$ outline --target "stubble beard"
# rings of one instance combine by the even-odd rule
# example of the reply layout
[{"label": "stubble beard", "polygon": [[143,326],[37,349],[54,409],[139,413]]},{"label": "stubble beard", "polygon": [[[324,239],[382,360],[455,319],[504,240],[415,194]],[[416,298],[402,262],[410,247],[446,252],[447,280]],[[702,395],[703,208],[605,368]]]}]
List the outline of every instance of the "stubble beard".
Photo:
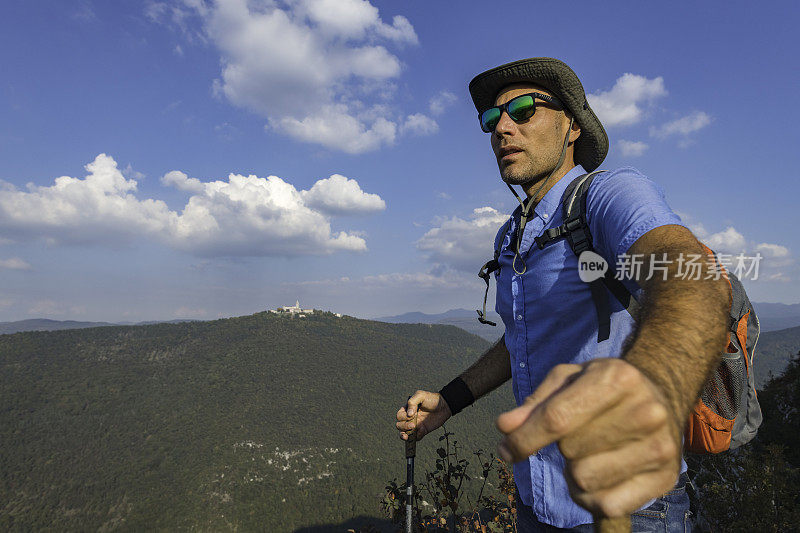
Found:
[{"label": "stubble beard", "polygon": [[547,157],[545,161],[534,159],[525,151],[525,161],[518,161],[501,168],[501,177],[506,184],[513,185],[533,185],[547,178],[554,170],[557,163],[557,158]]}]

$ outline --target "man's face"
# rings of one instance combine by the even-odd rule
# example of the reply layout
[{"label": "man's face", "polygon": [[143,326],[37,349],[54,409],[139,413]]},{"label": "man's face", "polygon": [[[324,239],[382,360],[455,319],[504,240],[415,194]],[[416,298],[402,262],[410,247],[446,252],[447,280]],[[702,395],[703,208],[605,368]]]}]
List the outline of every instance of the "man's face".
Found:
[{"label": "man's face", "polygon": [[[517,185],[539,181],[549,175],[555,168],[560,157],[569,121],[564,112],[553,107],[537,98],[535,115],[517,125],[504,111],[491,137],[491,145],[495,154],[502,178],[506,183]],[[495,105],[503,104],[516,97],[527,93],[538,92],[553,96],[550,92],[536,85],[519,83],[502,88],[496,97]]]}]

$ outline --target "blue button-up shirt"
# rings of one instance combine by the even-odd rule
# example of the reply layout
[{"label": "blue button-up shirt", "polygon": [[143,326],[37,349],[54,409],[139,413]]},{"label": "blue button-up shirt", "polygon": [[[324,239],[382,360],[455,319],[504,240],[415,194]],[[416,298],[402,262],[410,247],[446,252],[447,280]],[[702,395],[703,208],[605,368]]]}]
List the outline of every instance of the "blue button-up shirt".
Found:
[{"label": "blue button-up shirt", "polygon": [[[510,354],[513,390],[518,406],[536,389],[555,365],[563,363],[579,364],[594,358],[620,356],[623,342],[633,329],[634,321],[614,297],[608,293],[612,313],[610,339],[597,343],[598,320],[589,285],[579,279],[577,258],[564,238],[550,243],[540,250],[533,240],[547,229],[563,223],[560,200],[568,184],[586,171],[579,166],[572,169],[551,188],[538,204],[524,230],[519,249],[528,269],[521,275],[516,274],[512,264],[514,253],[512,244],[519,222],[520,207],[497,235],[494,248],[500,247],[496,310],[505,324],[505,343]],[[666,203],[662,189],[635,169],[626,167],[596,175],[588,191],[587,216],[595,251],[604,257],[612,269],[616,268],[618,256],[625,253],[638,238],[655,227],[670,224],[685,225]],[[531,507],[540,521],[558,527],[567,528],[592,522],[592,515],[572,501],[563,474],[565,460],[554,443],[514,465],[514,475],[522,502]],[[638,297],[641,290],[632,280],[622,281]],[[517,259],[516,270],[523,271],[521,261]]]}]

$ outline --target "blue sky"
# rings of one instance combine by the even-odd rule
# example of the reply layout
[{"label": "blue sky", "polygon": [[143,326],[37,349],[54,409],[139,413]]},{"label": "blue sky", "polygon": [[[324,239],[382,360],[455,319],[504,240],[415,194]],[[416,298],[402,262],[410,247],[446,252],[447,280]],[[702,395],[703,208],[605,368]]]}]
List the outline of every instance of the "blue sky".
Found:
[{"label": "blue sky", "polygon": [[577,72],[609,134],[612,148],[602,168],[634,165],[662,186],[669,202],[702,240],[720,252],[762,253],[759,279],[744,282],[753,301],[800,303],[796,198],[800,197],[795,102],[800,79],[794,36],[800,15],[796,2],[671,2],[571,2],[568,8],[524,2],[384,2],[360,0],[177,0],[173,2],[4,1],[0,34],[0,321],[36,317],[110,321],[235,316],[293,303],[366,317],[479,306],[483,294],[477,270],[491,254],[491,238],[517,202],[501,182],[487,137],[479,129],[466,86],[475,74],[502,63],[530,56],[560,57]]}]

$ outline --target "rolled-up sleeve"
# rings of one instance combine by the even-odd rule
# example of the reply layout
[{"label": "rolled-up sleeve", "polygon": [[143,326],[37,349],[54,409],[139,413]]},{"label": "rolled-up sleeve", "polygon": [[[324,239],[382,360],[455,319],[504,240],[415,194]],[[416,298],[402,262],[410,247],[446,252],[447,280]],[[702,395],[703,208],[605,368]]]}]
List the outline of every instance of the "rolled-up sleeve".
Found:
[{"label": "rolled-up sleeve", "polygon": [[667,204],[662,188],[633,167],[626,167],[597,175],[589,188],[587,196],[587,216],[595,250],[613,265],[619,256],[626,253],[632,244],[640,237],[656,227],[675,224],[687,227]]}]

